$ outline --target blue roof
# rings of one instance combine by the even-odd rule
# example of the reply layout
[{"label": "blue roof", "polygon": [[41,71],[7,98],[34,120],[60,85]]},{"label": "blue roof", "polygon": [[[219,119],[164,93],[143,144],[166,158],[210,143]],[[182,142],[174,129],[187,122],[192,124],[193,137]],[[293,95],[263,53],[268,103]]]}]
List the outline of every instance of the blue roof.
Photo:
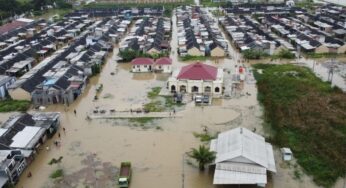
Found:
[{"label": "blue roof", "polygon": [[47,86],[55,84],[58,79],[56,78],[52,79],[49,79],[44,82],[44,86]]}]

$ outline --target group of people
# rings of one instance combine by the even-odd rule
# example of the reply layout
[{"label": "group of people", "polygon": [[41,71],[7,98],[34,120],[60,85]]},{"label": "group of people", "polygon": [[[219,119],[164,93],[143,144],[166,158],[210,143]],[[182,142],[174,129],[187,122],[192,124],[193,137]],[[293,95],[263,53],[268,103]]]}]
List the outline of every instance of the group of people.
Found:
[{"label": "group of people", "polygon": [[[54,143],[55,146],[58,147],[60,146],[60,141],[59,140],[55,140]],[[66,130],[64,126],[62,129],[63,129],[64,134],[66,134]],[[61,134],[59,131],[58,136],[58,138],[61,139]],[[49,151],[50,149],[50,147],[48,146],[46,146],[46,150]]]},{"label": "group of people", "polygon": [[169,115],[172,116],[172,113],[173,111],[173,115],[177,114],[176,113],[176,110],[174,108],[172,112],[170,112]]}]

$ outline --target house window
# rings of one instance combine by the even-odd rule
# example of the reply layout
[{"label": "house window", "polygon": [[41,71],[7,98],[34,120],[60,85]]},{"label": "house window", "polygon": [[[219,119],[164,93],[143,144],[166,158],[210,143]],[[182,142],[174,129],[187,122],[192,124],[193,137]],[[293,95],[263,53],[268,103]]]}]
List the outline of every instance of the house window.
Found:
[{"label": "house window", "polygon": [[147,65],[144,65],[145,68],[147,68]]},{"label": "house window", "polygon": [[206,86],[204,90],[204,92],[208,93],[211,92],[211,87],[207,86]]},{"label": "house window", "polygon": [[220,92],[220,88],[218,87],[216,87],[215,90],[216,93],[219,93]]},{"label": "house window", "polygon": [[137,64],[137,68],[140,68],[139,64],[138,66]]},{"label": "house window", "polygon": [[161,69],[162,68],[160,64],[159,69]]}]

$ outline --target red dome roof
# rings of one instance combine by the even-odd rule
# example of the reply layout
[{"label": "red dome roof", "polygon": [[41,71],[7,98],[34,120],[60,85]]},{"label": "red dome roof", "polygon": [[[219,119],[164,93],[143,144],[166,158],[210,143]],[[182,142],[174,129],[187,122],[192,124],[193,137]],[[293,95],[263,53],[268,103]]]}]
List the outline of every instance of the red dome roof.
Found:
[{"label": "red dome roof", "polygon": [[158,59],[157,59],[155,63],[159,65],[168,65],[172,64],[172,60],[170,58],[166,57],[162,57]]},{"label": "red dome roof", "polygon": [[136,58],[132,60],[131,63],[131,64],[136,65],[149,65],[154,64],[154,60],[150,58]]},{"label": "red dome roof", "polygon": [[186,66],[184,66],[181,70],[177,78],[180,79],[199,80],[216,80],[217,74],[217,68],[212,66],[201,63],[196,63]]}]

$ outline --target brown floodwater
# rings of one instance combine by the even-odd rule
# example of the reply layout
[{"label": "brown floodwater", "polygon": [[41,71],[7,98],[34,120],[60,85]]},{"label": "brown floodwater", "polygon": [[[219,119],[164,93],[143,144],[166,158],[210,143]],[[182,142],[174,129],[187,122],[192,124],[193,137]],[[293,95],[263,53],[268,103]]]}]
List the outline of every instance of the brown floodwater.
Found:
[{"label": "brown floodwater", "polygon": [[[43,146],[51,146],[51,151],[42,150],[33,162],[25,171],[16,187],[22,188],[56,187],[116,187],[116,176],[119,165],[122,161],[131,161],[133,168],[133,174],[130,186],[134,188],[176,188],[180,187],[191,188],[213,188],[211,171],[199,172],[194,161],[185,155],[193,147],[203,144],[193,136],[194,132],[201,133],[206,125],[210,133],[215,133],[241,126],[251,129],[256,128],[258,133],[268,135],[262,125],[262,110],[256,98],[257,94],[256,85],[244,82],[240,93],[247,93],[251,95],[242,95],[229,99],[215,99],[210,106],[199,107],[191,103],[180,109],[183,117],[158,119],[143,126],[125,120],[105,119],[86,120],[86,115],[95,108],[104,109],[129,110],[131,108],[139,108],[148,101],[146,93],[156,86],[165,87],[168,75],[151,73],[130,73],[130,64],[118,64],[115,60],[118,51],[116,47],[104,66],[100,75],[92,78],[83,94],[71,106],[55,105],[48,106],[45,111],[54,111],[61,112],[61,126],[66,128],[66,133],[61,132],[61,147],[55,147],[52,141],[60,139],[56,135]],[[304,176],[302,180],[294,180],[292,173],[292,169],[282,168],[279,159],[277,163],[278,173],[274,175],[268,187],[317,187],[311,182],[311,178]],[[226,58],[217,62],[208,60],[205,63],[232,70],[236,64],[241,55],[232,55],[232,59]],[[173,67],[177,68],[187,64],[178,61],[176,53],[176,42],[174,39],[171,44],[173,51],[171,56],[173,60]],[[57,180],[53,180],[48,176],[58,168],[64,169],[64,178]],[[63,156],[61,164],[48,165],[49,160]],[[103,90],[99,93],[95,92],[98,84],[103,84]],[[11,114],[0,114],[2,121]],[[174,24],[173,31],[173,38],[176,37],[176,28]],[[32,177],[27,179],[26,175],[30,170]],[[78,112],[75,116],[73,112],[74,108]],[[94,100],[95,95],[99,96],[98,100]],[[276,158],[280,157],[276,149]],[[222,187],[239,187],[237,186],[218,186]],[[175,23],[175,16],[172,21]],[[230,53],[235,54],[236,50]]]}]

